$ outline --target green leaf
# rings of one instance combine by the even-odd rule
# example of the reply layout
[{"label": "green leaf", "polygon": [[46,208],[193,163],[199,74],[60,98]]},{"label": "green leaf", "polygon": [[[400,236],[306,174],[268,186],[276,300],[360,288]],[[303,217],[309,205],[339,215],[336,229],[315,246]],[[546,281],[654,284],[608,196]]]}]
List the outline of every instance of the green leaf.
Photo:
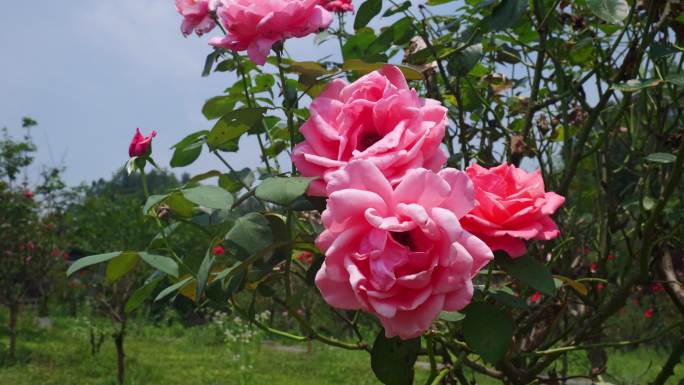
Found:
[{"label": "green leaf", "polygon": [[195,278],[191,277],[186,277],[188,278],[183,279],[168,287],[161,291],[157,296],[154,301],[158,301],[164,298],[170,294],[184,287],[189,284]]},{"label": "green leaf", "polygon": [[452,2],[457,0],[428,0],[427,3],[427,4],[432,6],[444,4]]},{"label": "green leaf", "polygon": [[457,322],[462,320],[466,317],[463,313],[455,311],[453,312],[442,311],[439,315],[439,319],[444,321],[451,322]]},{"label": "green leaf", "polygon": [[[411,7],[411,1],[404,1],[403,3],[398,5],[394,5],[388,9],[383,13],[383,17],[388,17],[393,15],[399,13],[403,12],[407,10]],[[453,0],[447,0],[450,1],[455,1]]]},{"label": "green leaf", "polygon": [[285,83],[285,88],[283,91],[284,96],[283,99],[283,106],[288,109],[295,108],[297,104],[298,98],[297,87],[298,89],[298,82],[293,79],[287,79]]},{"label": "green leaf", "polygon": [[224,174],[219,177],[219,186],[224,189],[230,192],[234,193],[240,191],[244,186],[251,187],[254,181],[255,177],[252,171],[248,168],[241,169],[243,170],[227,173],[229,174]]},{"label": "green leaf", "polygon": [[215,261],[215,257],[213,254],[211,249],[209,249],[206,254],[198,271],[195,298],[196,302],[200,304],[200,302],[210,274]]},{"label": "green leaf", "polygon": [[682,87],[684,87],[684,73],[671,73],[666,75],[664,80],[669,83]]},{"label": "green leaf", "polygon": [[256,197],[262,200],[286,206],[292,203],[297,198],[304,194],[310,184],[315,178],[303,177],[292,177],[288,178],[269,178],[263,181],[256,189],[255,193]]},{"label": "green leaf", "polygon": [[188,200],[200,206],[212,209],[222,210],[220,209],[229,210],[233,203],[233,196],[224,189],[217,186],[199,186],[189,189],[182,190],[184,197]]},{"label": "green leaf", "polygon": [[453,69],[457,73],[461,75],[465,75],[478,64],[482,57],[483,53],[483,48],[482,44],[475,44],[465,48],[457,54],[451,56],[450,61],[450,69]]},{"label": "green leaf", "polygon": [[214,64],[221,54],[221,50],[217,49],[216,49],[210,53],[206,58],[202,73],[202,77],[206,77],[210,74]]},{"label": "green leaf", "polygon": [[498,291],[491,294],[492,299],[493,298],[498,302],[504,305],[509,307],[523,309],[527,307],[527,306],[524,300],[518,297],[516,297],[508,293],[502,291]]},{"label": "green leaf", "polygon": [[187,136],[173,147],[175,150],[170,163],[171,167],[183,167],[192,163],[200,156],[205,140],[204,136],[209,132],[207,131],[200,131]]},{"label": "green leaf", "polygon": [[356,30],[360,29],[364,27],[376,16],[381,12],[382,8],[382,0],[366,0],[359,8],[356,17],[354,21],[354,29]]},{"label": "green leaf", "polygon": [[117,257],[123,253],[119,251],[120,252],[114,252],[103,254],[93,255],[81,258],[74,262],[68,269],[66,273],[67,277],[78,271],[90,266],[108,261]]},{"label": "green leaf", "polygon": [[124,310],[127,315],[139,308],[145,300],[151,295],[158,284],[161,280],[161,278],[157,278],[152,280],[141,287],[135,290],[127,302],[126,302]]},{"label": "green leaf", "polygon": [[398,337],[390,338],[385,337],[384,331],[381,331],[375,340],[371,353],[371,367],[377,378],[385,385],[412,385],[414,376],[414,367],[420,348],[420,338],[416,338],[408,340],[402,340]]},{"label": "green leaf", "polygon": [[412,39],[415,34],[415,30],[413,27],[413,19],[409,17],[404,17],[396,22],[391,26],[392,32],[393,40],[396,45],[402,45],[408,43]]},{"label": "green leaf", "polygon": [[207,143],[212,150],[220,150],[233,151],[235,148],[235,141],[240,138],[243,134],[260,125],[264,112],[268,109],[264,108],[245,108],[232,111],[224,115],[215,125],[207,137]]},{"label": "green leaf", "polygon": [[394,34],[392,28],[385,28],[382,32],[369,46],[365,51],[364,56],[367,57],[384,53],[388,49],[392,46],[393,38]]},{"label": "green leaf", "polygon": [[310,61],[304,61],[302,62],[293,62],[288,65],[283,65],[283,68],[288,72],[293,72],[298,73],[303,75],[307,75],[316,77],[328,74],[334,73],[334,71],[331,71],[318,62]]},{"label": "green leaf", "polygon": [[177,279],[179,272],[178,265],[174,259],[164,256],[152,254],[145,252],[138,253],[142,259],[148,264],[158,270],[172,276]]},{"label": "green leaf", "polygon": [[117,281],[135,268],[140,258],[137,252],[125,252],[110,260],[107,265],[106,272],[106,278],[109,283],[113,283]]},{"label": "green leaf", "polygon": [[147,200],[143,208],[143,214],[146,215],[149,213],[152,208],[167,198],[167,195],[151,195]]},{"label": "green leaf", "polygon": [[509,274],[522,282],[547,295],[554,297],[556,290],[552,275],[547,267],[528,255],[513,259],[508,256],[504,253],[496,252],[495,262]]},{"label": "green leaf", "polygon": [[212,170],[194,176],[185,184],[187,185],[191,185],[196,184],[204,180],[209,179],[215,177],[219,177],[223,174],[220,171],[216,170]]},{"label": "green leaf", "polygon": [[212,120],[217,119],[232,111],[238,99],[235,96],[230,95],[226,96],[217,96],[210,99],[205,103],[201,111],[208,120]]},{"label": "green leaf", "polygon": [[489,304],[484,302],[473,302],[465,310],[466,317],[463,323],[463,332],[466,342],[476,353],[489,362],[495,364],[504,357],[512,340],[513,332],[513,324],[508,314]]},{"label": "green leaf", "polygon": [[586,3],[592,13],[608,23],[619,24],[628,17],[630,8],[626,0],[586,0]]},{"label": "green leaf", "polygon": [[652,88],[657,86],[663,82],[662,80],[658,79],[648,79],[644,80],[632,79],[624,83],[618,84],[614,84],[611,88],[624,92],[633,92],[641,90],[647,88]]},{"label": "green leaf", "polygon": [[528,0],[502,0],[493,10],[491,16],[487,19],[488,23],[492,30],[497,31],[505,30],[514,26],[526,11],[528,6]]},{"label": "green leaf", "polygon": [[[346,60],[343,64],[342,69],[346,71],[356,71],[363,75],[380,69],[388,64],[385,63],[367,63],[358,59],[352,59],[350,60]],[[424,80],[422,73],[414,67],[406,65],[394,65],[401,70],[407,80]]]},{"label": "green leaf", "polygon": [[216,65],[215,72],[229,72],[235,70],[237,66],[235,60],[231,59],[227,59],[222,61]]},{"label": "green leaf", "polygon": [[655,163],[666,164],[672,163],[676,161],[676,156],[672,154],[668,153],[665,153],[659,152],[657,153],[652,153],[648,155],[645,159],[649,162]]},{"label": "green leaf", "polygon": [[273,235],[271,229],[269,220],[260,213],[250,213],[237,219],[234,225],[226,235],[226,239],[249,253],[249,255],[253,255],[270,246],[273,241]]},{"label": "green leaf", "polygon": [[170,195],[167,198],[164,202],[176,213],[181,216],[187,218],[192,216],[195,205],[186,198],[182,192],[175,192]]}]

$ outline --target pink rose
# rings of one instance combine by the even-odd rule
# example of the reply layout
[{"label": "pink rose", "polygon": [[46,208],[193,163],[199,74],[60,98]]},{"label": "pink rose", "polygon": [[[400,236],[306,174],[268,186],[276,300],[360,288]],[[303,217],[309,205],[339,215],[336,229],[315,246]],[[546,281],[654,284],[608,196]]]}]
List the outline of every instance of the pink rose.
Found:
[{"label": "pink rose", "polygon": [[342,13],[349,12],[354,12],[354,7],[351,0],[323,0],[325,9],[332,12]]},{"label": "pink rose", "polygon": [[438,173],[422,168],[411,169],[395,188],[372,161],[356,159],[344,168],[327,176],[329,198],[322,219],[325,229],[316,240],[317,247],[325,252],[325,260],[316,277],[316,284],[327,303],[334,307],[346,309],[361,309],[377,316],[384,326],[386,337],[398,336],[407,339],[419,336],[428,328],[441,311],[454,311],[462,309],[470,302],[473,292],[472,277],[493,258],[492,252],[484,242],[461,228],[458,220],[474,206],[474,194],[472,184],[465,173],[452,169],[445,169]]},{"label": "pink rose", "polygon": [[176,9],[183,17],[183,22],[181,26],[181,30],[184,36],[190,35],[193,31],[199,36],[209,32],[215,27],[215,22],[212,16],[211,12],[216,10],[217,2],[216,0],[176,0]]},{"label": "pink rose", "polygon": [[146,137],[142,135],[138,127],[129,147],[129,157],[145,157],[150,155],[152,150],[151,146],[152,144],[152,140],[156,135],[156,131],[152,131],[150,135]]},{"label": "pink rose", "polygon": [[434,100],[420,98],[414,90],[410,89],[401,71],[396,67],[388,65],[359,79],[351,84],[339,79],[332,81],[327,87],[310,105],[311,116],[300,128],[305,140],[294,148],[293,161],[302,175],[322,177],[310,184],[309,195],[325,196],[324,176],[343,167],[350,161],[356,159],[366,159],[372,161],[393,185],[397,185],[408,170],[421,167],[434,171],[439,170],[446,160],[446,155],[440,147],[447,123],[447,109]]},{"label": "pink rose", "polygon": [[503,250],[513,258],[521,257],[526,251],[525,240],[549,240],[557,237],[560,233],[555,223],[550,217],[564,202],[565,198],[553,192],[545,192],[544,182],[539,169],[533,174],[511,165],[505,164],[489,169],[474,164],[466,170],[475,187],[475,208],[465,216],[462,222],[463,227],[483,240],[494,250]]},{"label": "pink rose", "polygon": [[223,0],[222,5],[217,11],[220,22],[227,29],[227,35],[222,38],[214,38],[209,41],[211,45],[237,51],[247,50],[249,56],[256,64],[263,65],[273,45],[277,42],[296,37],[303,37],[328,27],[332,21],[332,15],[320,5],[320,0]]}]

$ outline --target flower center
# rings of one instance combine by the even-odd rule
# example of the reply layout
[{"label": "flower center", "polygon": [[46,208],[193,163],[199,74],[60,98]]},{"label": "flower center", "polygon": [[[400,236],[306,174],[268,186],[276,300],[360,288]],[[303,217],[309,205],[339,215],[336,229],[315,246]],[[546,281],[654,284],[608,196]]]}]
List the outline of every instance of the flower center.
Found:
[{"label": "flower center", "polygon": [[416,250],[416,246],[410,234],[410,232],[390,232],[391,237],[395,240],[394,241],[408,248],[409,250],[414,251]]},{"label": "flower center", "polygon": [[357,146],[357,150],[364,151],[371,146],[383,138],[374,131],[370,132],[366,132],[362,134],[358,141]]}]

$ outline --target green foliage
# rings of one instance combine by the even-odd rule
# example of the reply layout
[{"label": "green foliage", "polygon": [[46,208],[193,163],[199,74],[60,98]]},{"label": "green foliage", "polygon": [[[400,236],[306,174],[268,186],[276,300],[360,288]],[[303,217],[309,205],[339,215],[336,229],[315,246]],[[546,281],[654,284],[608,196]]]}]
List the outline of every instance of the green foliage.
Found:
[{"label": "green foliage", "polygon": [[[662,257],[674,253],[675,267],[680,264],[683,234],[681,209],[683,77],[681,5],[619,0],[548,1],[506,0],[428,0],[426,8],[410,2],[366,0],[357,8],[352,27],[343,25],[344,15],[315,41],[337,38],[343,60],[334,55],[319,61],[295,61],[278,42],[266,66],[257,66],[239,54],[216,48],[206,59],[203,76],[213,71],[235,73],[235,82],[204,104],[201,112],[214,127],[187,135],[173,147],[172,167],[188,167],[203,155],[215,156],[220,167],[177,181],[163,173],[146,171],[154,160],[133,160],[139,174],[115,176],[114,180],[80,190],[82,196],[66,210],[76,246],[93,254],[114,250],[140,250],[87,257],[72,264],[69,274],[84,268],[109,281],[100,288],[116,309],[110,317],[123,320],[154,297],[159,307],[169,303],[199,317],[217,307],[240,317],[284,338],[301,342],[315,340],[351,350],[370,351],[372,372],[385,384],[413,384],[416,359],[432,360],[430,374],[418,372],[418,376],[447,383],[468,382],[471,368],[507,383],[526,384],[546,377],[574,377],[569,361],[587,349],[593,365],[582,365],[580,374],[601,382],[603,342],[620,340],[619,346],[632,346],[649,329],[673,339],[680,325],[668,323],[682,303],[666,302],[660,324],[629,331],[617,317],[630,297],[640,301],[649,283],[677,281],[676,272],[661,265]],[[368,346],[379,326],[362,312],[329,309],[313,286],[324,257],[314,244],[322,229],[323,198],[304,196],[311,181],[283,163],[302,139],[302,125],[311,117],[307,105],[335,78],[355,79],[396,62],[417,95],[434,99],[448,109],[444,144],[451,167],[464,168],[474,162],[487,166],[508,162],[529,169],[538,168],[545,184],[534,188],[557,192],[567,200],[554,219],[561,235],[546,231],[526,240],[527,254],[515,259],[499,252],[489,270],[473,276],[474,301],[459,312],[442,312],[422,340],[386,339],[382,331],[369,350]],[[247,135],[259,145],[260,167],[239,170],[221,152],[236,152]],[[31,148],[12,144],[3,176],[13,182],[17,166],[30,159]],[[497,231],[514,238],[540,229],[535,222],[519,232]],[[482,209],[507,211],[519,202],[511,201]],[[283,316],[262,320],[256,316],[265,308]],[[355,122],[345,120],[345,129],[357,129]],[[524,223],[527,212],[509,220]],[[630,312],[650,314],[645,306]],[[318,363],[302,371],[318,370]],[[371,286],[376,282],[354,282]]]},{"label": "green foliage", "polygon": [[512,276],[520,280],[520,281],[545,294],[553,296],[556,292],[556,288],[551,274],[549,270],[546,266],[529,256],[523,256],[519,258],[513,259],[504,253],[498,254],[496,257],[496,263]]},{"label": "green foliage", "polygon": [[298,198],[304,194],[309,185],[315,178],[295,177],[289,178],[270,178],[265,180],[259,185],[255,191],[255,196],[262,200],[286,206],[291,204]]},{"label": "green foliage", "polygon": [[385,337],[384,332],[382,330],[375,340],[371,354],[371,366],[376,376],[383,384],[390,385],[405,385],[413,383],[414,375],[414,365],[418,356],[420,345],[420,338],[416,338],[404,341],[397,337],[389,339]]},{"label": "green foliage", "polygon": [[466,316],[463,322],[463,332],[465,340],[470,347],[482,357],[489,362],[494,364],[499,362],[505,355],[511,342],[513,335],[513,323],[509,316],[501,310],[487,303],[481,302],[474,302],[469,305],[465,311]]},{"label": "green foliage", "polygon": [[376,16],[381,12],[382,8],[382,0],[367,0],[362,3],[357,12],[356,17],[354,21],[354,29],[358,30],[364,27],[369,23],[372,18]]}]

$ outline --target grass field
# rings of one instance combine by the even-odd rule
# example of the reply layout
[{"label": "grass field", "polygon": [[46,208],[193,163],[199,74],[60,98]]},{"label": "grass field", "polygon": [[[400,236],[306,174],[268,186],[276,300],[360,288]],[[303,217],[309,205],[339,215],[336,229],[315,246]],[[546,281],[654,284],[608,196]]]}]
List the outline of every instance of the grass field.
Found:
[{"label": "grass field", "polygon": [[[127,385],[134,385],[296,385],[355,385],[378,384],[370,369],[368,353],[342,350],[314,344],[312,352],[266,345],[251,351],[251,364],[237,359],[227,344],[218,342],[215,331],[207,327],[184,329],[177,327],[156,327],[134,323],[127,341]],[[0,385],[113,385],[116,371],[114,345],[107,338],[99,353],[92,357],[86,333],[70,319],[57,317],[51,330],[37,330],[25,316],[19,338],[19,363],[0,366]],[[654,378],[666,357],[666,353],[646,348],[629,352],[613,352],[610,356],[608,374],[602,378],[612,384],[645,384]],[[586,373],[588,362],[584,354],[578,353],[570,357],[569,363],[574,373]],[[681,364],[668,384],[676,385],[684,376],[684,368]],[[422,384],[427,376],[427,370],[418,368],[416,384]],[[5,357],[6,339],[0,343],[0,360]],[[481,384],[495,384],[498,382],[477,377]],[[6,321],[6,316],[0,312],[0,321]],[[0,331],[4,337],[6,331],[3,326]]]}]

